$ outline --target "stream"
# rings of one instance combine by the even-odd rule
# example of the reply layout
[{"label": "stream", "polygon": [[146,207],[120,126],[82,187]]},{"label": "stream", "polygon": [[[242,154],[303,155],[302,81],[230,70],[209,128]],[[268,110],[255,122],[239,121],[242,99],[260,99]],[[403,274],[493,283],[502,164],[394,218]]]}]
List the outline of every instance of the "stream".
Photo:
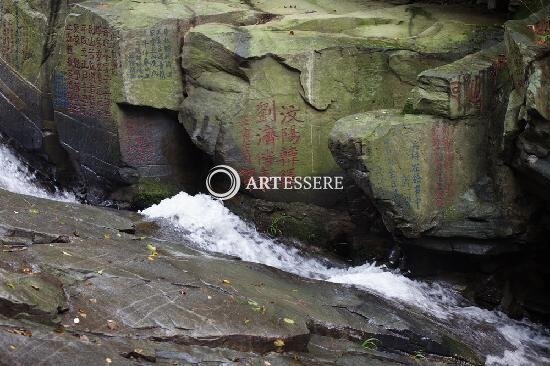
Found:
[{"label": "stream", "polygon": [[[257,232],[255,228],[232,213],[220,202],[202,194],[191,196],[183,192],[141,212],[144,216],[168,226],[195,248],[205,252],[236,256],[245,261],[258,263],[277,268],[303,277],[354,286],[412,308],[454,329],[458,328],[465,338],[473,340],[488,336],[481,331],[485,325],[497,330],[505,341],[495,340],[494,352],[486,357],[486,365],[550,365],[550,334],[549,330],[526,320],[516,321],[499,312],[485,310],[470,305],[449,286],[443,283],[429,283],[410,279],[399,273],[373,263],[367,263],[361,266],[344,268],[331,266],[329,261],[309,256],[296,248],[289,247]],[[35,183],[35,177],[9,148],[0,144],[0,188],[16,193],[61,201],[75,201],[74,195],[64,192],[49,193]],[[502,342],[513,346],[508,349],[498,348]]]}]

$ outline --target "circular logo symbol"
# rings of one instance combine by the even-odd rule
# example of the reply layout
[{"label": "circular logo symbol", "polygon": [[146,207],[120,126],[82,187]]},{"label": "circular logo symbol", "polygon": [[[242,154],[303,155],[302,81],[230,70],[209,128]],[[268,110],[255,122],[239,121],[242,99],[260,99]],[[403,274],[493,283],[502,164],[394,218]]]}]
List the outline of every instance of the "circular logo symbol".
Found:
[{"label": "circular logo symbol", "polygon": [[[240,188],[241,182],[240,177],[237,171],[233,168],[229,166],[225,165],[218,165],[211,169],[206,179],[206,184],[208,192],[213,196],[221,200],[228,200],[234,197],[238,192]],[[227,175],[230,179],[230,186],[228,192],[219,193],[215,191],[212,187],[211,182],[212,178],[219,173]]]}]

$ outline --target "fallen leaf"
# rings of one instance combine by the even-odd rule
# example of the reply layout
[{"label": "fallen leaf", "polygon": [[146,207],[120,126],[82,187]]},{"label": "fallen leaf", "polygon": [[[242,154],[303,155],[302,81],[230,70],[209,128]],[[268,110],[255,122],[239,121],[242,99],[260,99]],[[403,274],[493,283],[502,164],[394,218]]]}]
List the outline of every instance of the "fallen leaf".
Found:
[{"label": "fallen leaf", "polygon": [[256,307],[251,308],[255,311],[262,312],[260,313],[265,313],[266,311],[266,310],[265,306],[260,306]]},{"label": "fallen leaf", "polygon": [[41,289],[39,287],[33,284],[31,284],[31,286],[34,290],[38,291]]},{"label": "fallen leaf", "polygon": [[288,324],[295,324],[295,321],[292,319],[288,318],[284,318],[283,321]]},{"label": "fallen leaf", "polygon": [[222,281],[224,284],[230,284],[231,282],[229,280],[225,279]]},{"label": "fallen leaf", "polygon": [[13,345],[11,345],[8,347],[12,350],[15,350],[17,347]]},{"label": "fallen leaf", "polygon": [[111,235],[109,234],[104,234],[104,239],[108,239],[106,240],[111,239]]},{"label": "fallen leaf", "polygon": [[62,254],[66,256],[71,256],[73,255],[65,251],[62,251]]},{"label": "fallen leaf", "polygon": [[39,214],[39,211],[36,209],[29,209],[29,213],[34,214]]},{"label": "fallen leaf", "polygon": [[87,316],[87,314],[84,310],[80,309],[79,308],[79,313],[80,317],[84,318],[85,320]]},{"label": "fallen leaf", "polygon": [[89,338],[85,335],[81,335],[80,334],[79,339],[84,342],[89,343]]},{"label": "fallen leaf", "polygon": [[255,306],[256,307],[260,305],[256,302],[252,300],[248,300],[248,304],[252,306]]},{"label": "fallen leaf", "polygon": [[249,319],[245,319],[244,322],[244,324],[246,324],[250,323],[250,320]]},{"label": "fallen leaf", "polygon": [[89,299],[90,302],[95,304],[96,302],[97,304],[97,300],[94,298]]},{"label": "fallen leaf", "polygon": [[147,251],[148,249],[151,254],[148,256],[148,260],[153,261],[158,254],[158,253],[155,246],[154,246],[150,243],[149,243],[146,245]]},{"label": "fallen leaf", "polygon": [[6,330],[10,333],[23,336],[30,337],[32,336],[32,332],[23,328],[14,328]]},{"label": "fallen leaf", "polygon": [[279,339],[278,339],[273,342],[276,347],[284,347],[285,344],[283,340]]},{"label": "fallen leaf", "polygon": [[6,283],[6,287],[7,286],[12,289],[16,288],[15,287],[15,285],[11,283]]},{"label": "fallen leaf", "polygon": [[117,328],[117,324],[116,321],[112,320],[108,319],[110,320],[107,320],[107,326],[110,330],[114,330]]}]

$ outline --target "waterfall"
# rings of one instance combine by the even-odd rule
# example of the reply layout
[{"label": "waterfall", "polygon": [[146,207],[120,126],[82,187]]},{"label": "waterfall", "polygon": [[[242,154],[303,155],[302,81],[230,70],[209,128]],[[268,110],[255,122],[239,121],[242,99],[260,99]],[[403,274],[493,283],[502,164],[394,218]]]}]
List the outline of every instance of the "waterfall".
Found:
[{"label": "waterfall", "polygon": [[76,202],[75,197],[69,193],[60,191],[51,193],[36,184],[36,178],[34,174],[30,172],[26,165],[6,146],[0,143],[0,188],[14,193],[67,202]]},{"label": "waterfall", "polygon": [[487,357],[486,366],[507,365],[535,365],[541,362],[550,363],[550,358],[540,355],[537,350],[550,348],[550,335],[542,328],[525,321],[521,322],[513,320],[501,313],[488,311],[471,306],[462,307],[463,299],[455,292],[441,283],[430,284],[420,281],[412,280],[398,273],[391,272],[383,266],[368,263],[358,267],[340,268],[331,267],[327,262],[305,255],[297,249],[286,246],[259,233],[250,225],[231,212],[220,202],[206,195],[191,196],[183,192],[141,212],[146,216],[173,226],[189,239],[200,250],[225,254],[239,257],[243,260],[267,265],[308,278],[323,280],[331,282],[357,286],[366,290],[402,303],[441,319],[459,319],[467,324],[488,322],[495,325],[502,335],[516,349],[504,350],[502,356],[491,355]]}]

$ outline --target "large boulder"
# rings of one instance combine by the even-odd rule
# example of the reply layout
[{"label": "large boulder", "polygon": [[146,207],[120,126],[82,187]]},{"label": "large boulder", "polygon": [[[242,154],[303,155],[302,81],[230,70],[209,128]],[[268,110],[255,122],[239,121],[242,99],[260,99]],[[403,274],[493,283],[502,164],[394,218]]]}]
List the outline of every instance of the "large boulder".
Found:
[{"label": "large boulder", "polygon": [[[335,120],[350,114],[380,108],[402,108],[415,82],[415,74],[463,56],[494,40],[498,35],[495,19],[470,17],[461,7],[438,8],[434,6],[398,6],[376,2],[343,1],[338,3],[298,1],[296,6],[284,7],[282,2],[263,2],[254,5],[265,11],[286,15],[264,24],[236,27],[218,24],[207,24],[192,29],[185,37],[182,64],[185,72],[186,95],[181,108],[180,118],[196,145],[218,161],[231,165],[239,171],[244,181],[251,176],[334,176],[343,174],[331,155],[326,144]],[[343,193],[335,191],[281,191],[252,192],[258,197],[271,200],[302,201],[330,206],[341,199]]]},{"label": "large boulder", "polygon": [[[385,224],[396,235],[411,239],[422,237],[461,238],[473,243],[478,239],[508,239],[520,237],[524,232],[529,211],[518,205],[520,195],[505,184],[501,184],[502,174],[495,174],[491,159],[490,132],[484,118],[470,118],[455,121],[436,116],[426,115],[404,114],[396,110],[383,110],[349,116],[338,121],[332,132],[330,142],[332,151],[338,163],[352,175],[358,183],[370,196],[383,217]],[[450,240],[444,245],[454,245]],[[454,243],[455,247],[465,245]]]},{"label": "large boulder", "polygon": [[517,120],[522,100],[517,92],[512,92],[513,84],[510,79],[505,44],[499,44],[448,64],[424,71],[418,77],[418,84],[412,91],[403,111],[380,111],[347,117],[337,122],[331,136],[330,147],[338,163],[353,176],[356,181],[371,198],[383,217],[386,225],[394,234],[439,250],[447,250],[479,255],[520,249],[513,245],[498,245],[506,240],[517,243],[524,241],[528,235],[528,221],[533,209],[512,171],[505,163],[507,154],[512,150],[518,126]]},{"label": "large boulder", "polygon": [[181,1],[166,1],[160,4],[156,1],[87,1],[73,6],[59,31],[61,44],[52,80],[54,87],[53,104],[61,141],[86,181],[92,184],[97,183],[111,190],[119,188],[112,197],[129,200],[141,206],[181,190],[195,191],[197,182],[196,163],[198,154],[178,123],[175,113],[183,99],[182,76],[178,60],[183,35],[192,27],[203,22],[211,22],[244,24],[257,22],[261,14],[238,1],[226,0],[204,2],[191,0]]},{"label": "large boulder", "polygon": [[550,22],[545,15],[550,11],[548,7],[524,20],[510,21],[505,24],[505,39],[515,88],[514,92],[519,105],[517,112],[509,113],[509,119],[514,127],[512,136],[517,136],[515,149],[512,164],[520,174],[530,191],[546,201],[550,200],[547,191],[550,181],[550,40]]}]

